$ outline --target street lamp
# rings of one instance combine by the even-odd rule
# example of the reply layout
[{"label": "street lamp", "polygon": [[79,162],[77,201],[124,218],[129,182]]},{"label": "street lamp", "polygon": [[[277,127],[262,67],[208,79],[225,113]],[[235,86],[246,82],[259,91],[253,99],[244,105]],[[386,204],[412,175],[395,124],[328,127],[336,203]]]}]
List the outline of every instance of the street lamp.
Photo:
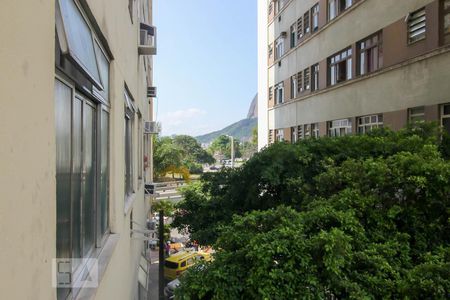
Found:
[{"label": "street lamp", "polygon": [[230,138],[231,142],[231,167],[234,168],[234,158],[235,154],[234,147],[234,137],[229,135],[225,135]]}]

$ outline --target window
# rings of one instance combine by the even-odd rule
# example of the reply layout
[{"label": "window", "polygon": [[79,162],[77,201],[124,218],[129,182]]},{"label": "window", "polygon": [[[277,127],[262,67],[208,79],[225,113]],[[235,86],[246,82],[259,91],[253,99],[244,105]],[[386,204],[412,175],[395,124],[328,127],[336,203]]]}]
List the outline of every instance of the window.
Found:
[{"label": "window", "polygon": [[270,102],[273,98],[273,87],[269,87],[269,93],[268,91],[269,96],[269,100]]},{"label": "window", "polygon": [[364,75],[375,71],[382,67],[382,33],[380,32],[373,35],[358,43],[359,59],[358,63],[359,65],[358,71],[359,75]]},{"label": "window", "polygon": [[352,123],[351,119],[339,119],[341,120],[336,120],[329,122],[328,123],[328,132],[329,136],[334,137],[336,137],[348,135],[352,133]]},{"label": "window", "polygon": [[268,143],[271,144],[273,143],[273,130],[269,130],[268,137]]},{"label": "window", "polygon": [[279,37],[276,41],[276,59],[277,59],[281,58],[284,54],[284,39],[283,37]]},{"label": "window", "polygon": [[268,47],[268,54],[269,60],[273,55],[273,44],[270,44]]},{"label": "window", "polygon": [[[74,87],[56,78],[55,86],[56,154],[56,172],[57,230],[56,249],[58,258],[88,258],[95,247],[101,247],[103,238],[109,231],[109,123],[109,114],[107,110],[77,92]],[[81,261],[75,261],[72,267],[73,272],[72,276],[74,281],[80,280],[80,275],[86,266],[81,264]],[[58,289],[58,298],[63,299],[71,291],[68,289]],[[97,110],[101,110],[100,115]]]},{"label": "window", "polygon": [[311,124],[311,137],[316,138],[320,137],[319,136],[319,125],[318,123],[315,123]]},{"label": "window", "polygon": [[352,79],[352,50],[353,49],[349,48],[333,56],[328,59],[329,73],[329,84],[332,85]]},{"label": "window", "polygon": [[337,15],[337,0],[328,0],[328,20],[330,21],[334,19]]},{"label": "window", "polygon": [[92,83],[99,89],[103,90],[104,88],[101,82],[97,59],[94,48],[94,41],[93,34],[87,22],[83,16],[75,1],[63,1],[57,1],[56,18],[56,26],[58,38],[61,43],[65,47],[61,47],[62,54],[70,56],[75,63],[75,65],[88,79]]},{"label": "window", "polygon": [[297,85],[298,83],[297,79],[297,75],[293,75],[292,77],[291,75],[291,99],[295,99],[297,97],[298,91]]},{"label": "window", "polygon": [[94,85],[93,89],[95,94],[108,103],[109,95],[109,67],[110,63],[104,52],[99,45],[99,44],[96,40],[95,43],[95,51],[97,59],[100,78],[103,86],[103,89],[97,89]]},{"label": "window", "polygon": [[312,21],[312,31],[315,32],[318,30],[319,26],[319,4],[317,4],[311,9]]},{"label": "window", "polygon": [[277,84],[275,88],[275,104],[280,104],[284,102],[284,83],[282,82],[278,84]]},{"label": "window", "polygon": [[303,86],[303,72],[299,72],[298,74],[297,72],[297,94],[299,94],[304,91]]},{"label": "window", "polygon": [[[109,118],[109,87],[110,67],[107,55],[78,4],[78,1],[57,1],[55,15],[56,34],[55,39],[55,54],[56,76],[54,84],[56,156],[56,229],[56,250],[57,258],[89,258],[96,247],[102,247],[109,230],[109,183],[110,179],[109,150],[110,135]],[[72,263],[72,282],[78,283],[89,266],[81,260]],[[71,289],[57,288],[57,299],[66,299]],[[73,291],[75,297],[78,291]]]},{"label": "window", "polygon": [[303,80],[304,78],[304,84],[303,86],[305,91],[310,89],[310,69],[308,68],[303,71],[304,76]]},{"label": "window", "polygon": [[353,2],[352,0],[328,0],[328,20],[330,21],[337,17],[340,13],[344,12],[347,9],[352,6]]},{"label": "window", "polygon": [[364,134],[370,132],[372,129],[377,128],[382,128],[383,126],[383,116],[382,114],[378,114],[376,115],[372,115],[361,117],[358,118],[358,127],[357,129],[359,134]]},{"label": "window", "polygon": [[421,9],[414,12],[409,15],[408,20],[408,43],[411,44],[424,39],[426,38],[426,14],[425,7]]},{"label": "window", "polygon": [[301,139],[312,138],[318,138],[319,136],[319,124],[317,123],[313,123],[311,124],[306,124],[302,126],[299,126],[299,130],[301,127],[301,129],[299,132],[299,136]]},{"label": "window", "polygon": [[303,19],[301,16],[297,21],[297,41],[299,41],[303,36]]},{"label": "window", "polygon": [[144,163],[144,152],[143,142],[144,138],[143,127],[143,123],[142,116],[139,112],[138,115],[138,179],[140,184],[142,184],[144,169],[143,163]]},{"label": "window", "polygon": [[316,64],[311,67],[312,78],[311,83],[311,91],[315,91],[318,90],[319,86],[319,64]]},{"label": "window", "polygon": [[446,104],[441,106],[441,125],[442,125],[444,130],[449,134],[450,134],[450,104]]},{"label": "window", "polygon": [[408,121],[411,123],[424,121],[425,119],[425,110],[424,106],[422,106],[420,107],[410,108],[408,111]]},{"label": "window", "polygon": [[295,22],[290,28],[290,47],[293,48],[296,46],[297,40],[297,23]]},{"label": "window", "polygon": [[291,143],[296,143],[298,140],[298,128],[296,125],[295,127],[291,127]]},{"label": "window", "polygon": [[280,142],[284,141],[284,131],[283,129],[279,129],[277,130],[276,131],[276,142]]},{"label": "window", "polygon": [[124,92],[125,104],[125,123],[124,127],[125,147],[125,197],[126,201],[128,197],[134,193],[133,184],[133,126],[135,110],[132,99],[126,88]]},{"label": "window", "polygon": [[270,16],[272,14],[273,10],[273,2],[272,0],[269,4],[268,9],[268,15]]},{"label": "window", "polygon": [[303,131],[304,127],[303,125],[299,125],[301,126],[297,126],[297,130],[298,136],[297,140],[301,140],[304,139],[304,135]]},{"label": "window", "polygon": [[442,40],[444,44],[450,43],[450,0],[442,0],[441,3],[441,13],[442,17],[441,18],[441,22]]},{"label": "window", "polygon": [[309,11],[305,13],[303,17],[303,32],[305,35],[310,32],[310,16]]}]

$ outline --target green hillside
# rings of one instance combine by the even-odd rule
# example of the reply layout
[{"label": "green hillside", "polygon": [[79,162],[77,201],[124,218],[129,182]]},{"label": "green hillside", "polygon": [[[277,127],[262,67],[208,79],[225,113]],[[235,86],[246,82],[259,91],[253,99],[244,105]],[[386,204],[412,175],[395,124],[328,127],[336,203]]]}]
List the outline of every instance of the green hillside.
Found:
[{"label": "green hillside", "polygon": [[221,135],[229,135],[234,137],[240,140],[250,140],[252,136],[252,132],[253,128],[257,126],[257,118],[250,119],[244,119],[233,124],[221,130],[217,131],[207,134],[195,137],[201,143],[209,143],[213,141],[217,137]]}]

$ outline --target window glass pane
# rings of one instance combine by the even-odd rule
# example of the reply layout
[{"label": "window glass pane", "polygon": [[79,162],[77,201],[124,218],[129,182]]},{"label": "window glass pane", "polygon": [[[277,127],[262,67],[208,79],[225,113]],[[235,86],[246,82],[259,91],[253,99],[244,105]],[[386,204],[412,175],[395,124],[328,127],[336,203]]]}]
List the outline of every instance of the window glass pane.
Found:
[{"label": "window glass pane", "polygon": [[347,60],[347,77],[348,81],[350,79],[352,79],[352,60],[351,58]]},{"label": "window glass pane", "polygon": [[450,13],[444,16],[444,34],[450,34]]},{"label": "window glass pane", "polygon": [[86,104],[84,106],[84,118],[83,139],[84,177],[84,188],[82,208],[83,232],[83,256],[87,255],[89,251],[93,248],[95,243],[94,238],[95,231],[94,226],[94,217],[95,208],[94,204],[95,200],[95,181],[96,177],[95,162],[96,151],[95,140],[95,113],[94,108]]},{"label": "window glass pane", "polygon": [[73,104],[73,116],[72,120],[73,128],[73,134],[72,161],[73,166],[72,175],[72,188],[73,210],[72,217],[73,215],[73,235],[72,240],[73,258],[82,258],[81,241],[81,207],[82,163],[82,133],[83,129],[82,118],[82,101],[76,97]]},{"label": "window glass pane", "polygon": [[[71,215],[70,181],[71,151],[71,111],[72,93],[70,87],[55,79],[54,96],[55,96],[56,146],[56,207],[57,211],[56,226],[56,258],[72,258],[70,245],[71,235],[70,227]],[[65,299],[70,292],[70,289],[57,288],[57,293],[58,299]]]},{"label": "window glass pane", "polygon": [[444,116],[445,115],[450,115],[450,105],[445,105],[443,109]]},{"label": "window glass pane", "polygon": [[103,98],[105,100],[109,103],[109,62],[97,43],[95,43],[95,51],[98,63],[101,80],[103,86],[103,90],[99,90],[94,87],[94,88]]},{"label": "window glass pane", "polygon": [[445,0],[444,3],[444,8],[445,10],[450,9],[450,0]]},{"label": "window glass pane", "polygon": [[444,118],[442,121],[442,126],[443,126],[445,131],[450,134],[450,118]]},{"label": "window glass pane", "polygon": [[82,68],[99,86],[101,83],[95,55],[92,34],[88,25],[84,19],[80,11],[73,0],[60,0],[59,2],[64,23],[64,27],[69,47],[70,54]]},{"label": "window glass pane", "polygon": [[70,87],[55,79],[55,105],[56,137],[56,183],[57,213],[57,227],[56,225],[57,235],[56,254],[58,258],[71,258],[70,242],[71,234],[70,228],[71,212],[70,182],[71,168],[71,113],[72,93]]},{"label": "window glass pane", "polygon": [[101,122],[101,146],[100,187],[100,201],[99,205],[100,215],[100,235],[103,235],[107,230],[109,226],[108,222],[109,220],[108,216],[109,206],[109,115],[107,111],[102,111]]}]

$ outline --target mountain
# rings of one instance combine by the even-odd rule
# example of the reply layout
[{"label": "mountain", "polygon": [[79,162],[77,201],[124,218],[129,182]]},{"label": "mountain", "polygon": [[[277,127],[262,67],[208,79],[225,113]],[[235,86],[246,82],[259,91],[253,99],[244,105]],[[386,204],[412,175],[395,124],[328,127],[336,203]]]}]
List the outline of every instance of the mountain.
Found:
[{"label": "mountain", "polygon": [[244,119],[226,127],[224,129],[207,134],[195,137],[202,144],[207,144],[212,142],[216,138],[221,135],[229,135],[234,137],[238,139],[247,141],[252,138],[252,132],[253,128],[257,126],[257,118],[250,119]]},{"label": "mountain", "polygon": [[221,135],[229,135],[234,137],[240,140],[247,141],[251,140],[253,128],[257,127],[258,95],[253,98],[246,119],[241,120],[226,127],[224,129],[196,137],[197,140],[202,144],[208,144],[212,142],[216,138]]},{"label": "mountain", "polygon": [[258,94],[256,94],[251,103],[251,105],[249,111],[247,115],[247,119],[257,118],[258,116]]}]

